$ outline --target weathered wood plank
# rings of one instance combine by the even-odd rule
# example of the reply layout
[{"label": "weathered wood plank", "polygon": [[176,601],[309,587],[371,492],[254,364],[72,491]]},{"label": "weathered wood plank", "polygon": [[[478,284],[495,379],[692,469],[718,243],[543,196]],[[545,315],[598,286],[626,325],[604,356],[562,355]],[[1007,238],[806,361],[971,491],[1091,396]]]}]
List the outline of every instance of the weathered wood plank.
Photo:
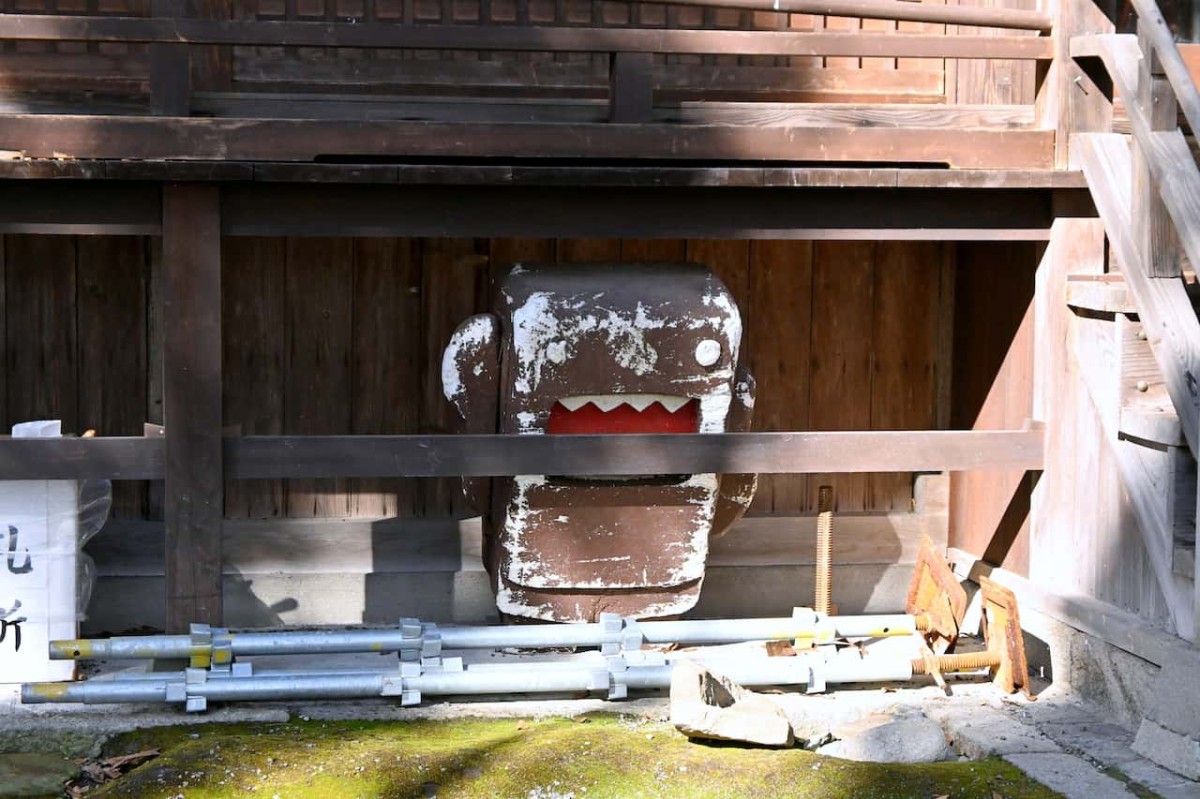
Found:
[{"label": "weathered wood plank", "polygon": [[[1084,170],[1113,248],[1124,269],[1127,285],[1133,294],[1156,358],[1192,451],[1200,451],[1200,390],[1196,376],[1200,374],[1200,325],[1181,280],[1173,279],[1151,279],[1143,266],[1130,219],[1132,170],[1128,145],[1118,134],[1080,134],[1080,154]],[[1168,187],[1179,186],[1188,174],[1200,182],[1194,163],[1188,163],[1189,172],[1177,167],[1170,176],[1164,173],[1160,184],[1173,218],[1188,220],[1185,210],[1173,205]],[[1193,239],[1200,245],[1200,235],[1180,235],[1185,245]],[[1159,157],[1149,150],[1151,167]]]},{"label": "weathered wood plank", "polygon": [[[1025,242],[1000,245],[960,244],[955,287],[957,309],[954,334],[952,403],[950,426],[957,429],[1016,429],[1032,416],[1033,316],[1034,276],[1038,261],[1036,247]],[[950,536],[953,544],[1013,569],[1027,573],[1029,562],[1028,516],[1031,482],[1025,470],[1018,469],[997,473],[954,472],[950,479]]]},{"label": "weathered wood plank", "polygon": [[[146,349],[147,367],[146,424],[143,428],[143,435],[163,436],[164,410],[164,387],[165,377],[163,368],[165,340],[164,297],[163,287],[164,275],[162,237],[154,237],[147,241],[148,259],[146,290],[146,325],[147,341]],[[165,489],[163,481],[159,480],[147,484],[147,519],[163,520],[165,511]]]},{"label": "weathered wood plank", "polygon": [[462,435],[446,436],[304,436],[230,438],[226,443],[229,476],[237,480],[273,477],[310,478],[333,474],[349,476],[482,476],[506,474],[664,474],[697,472],[830,473],[858,474],[862,472],[1041,469],[1041,429],[1022,431],[886,431],[593,436]]},{"label": "weathered wood plank", "polygon": [[22,439],[0,438],[0,480],[38,479],[51,480],[62,479],[155,480],[162,480],[166,474],[164,438],[128,437],[111,437],[79,438],[72,437],[59,439]]},{"label": "weathered wood plank", "polygon": [[[872,347],[875,322],[874,307],[876,243],[871,242],[821,243],[814,247],[813,280],[813,315],[811,341],[811,372],[809,386],[809,428],[815,430],[866,430],[871,428]],[[869,506],[867,474],[844,475],[834,468],[830,474],[817,475],[809,479],[810,508],[816,508],[817,487],[826,483],[834,486],[836,510],[857,511]]]},{"label": "weathered wood plank", "polygon": [[[141,431],[148,415],[145,403],[148,367],[146,318],[145,313],[148,258],[145,239],[129,237],[82,237],[77,241],[76,320],[78,356],[79,425],[82,430],[93,429],[102,436],[134,436]],[[121,484],[113,487],[113,516],[119,518],[141,518],[146,510],[146,489],[144,485]]]},{"label": "weathered wood plank", "polygon": [[867,188],[764,191],[746,187],[674,187],[662,189],[610,187],[481,187],[467,193],[450,186],[306,186],[298,184],[235,184],[223,188],[227,235],[364,236],[503,236],[580,238],[659,237],[730,239],[996,239],[1037,240],[1047,238],[1051,217],[1050,197],[1043,191],[968,189],[949,192],[939,189],[878,190]]},{"label": "weathered wood plank", "polygon": [[[220,116],[253,119],[288,118],[347,120],[419,120],[436,122],[549,123],[596,123],[611,120],[611,107],[602,100],[570,98],[420,97],[370,94],[288,93],[200,93],[193,102],[196,111]],[[1012,104],[964,104],[951,106],[908,103],[806,103],[707,101],[682,101],[651,109],[647,98],[644,113],[612,121],[674,123],[695,125],[716,124],[806,127],[934,127],[1028,129],[1036,125],[1032,106]]]},{"label": "weathered wood plank", "polygon": [[110,183],[87,180],[68,184],[57,180],[43,180],[44,172],[27,182],[0,185],[0,233],[14,233],[72,235],[157,235],[161,229],[161,207],[158,187]]},{"label": "weathered wood plank", "polygon": [[[475,436],[294,436],[229,438],[224,440],[226,475],[232,479],[313,478],[332,475],[360,477],[398,476],[437,477],[456,475],[482,476],[551,471],[560,474],[648,474],[727,471],[785,474],[844,472],[1040,469],[1043,462],[1041,428],[1019,431],[882,431],[600,436]],[[161,478],[165,471],[161,438],[0,439],[0,479],[69,479],[79,477],[144,480]]]},{"label": "weathered wood plank", "polygon": [[220,200],[216,186],[173,184],[164,187],[163,211],[164,311],[166,320],[164,353],[165,459],[167,626],[169,632],[185,632],[191,623],[222,623],[221,550],[223,499],[221,432],[222,425]]},{"label": "weathered wood plank", "polygon": [[621,241],[621,260],[625,261],[660,262],[678,262],[685,259],[686,243],[683,239],[629,239]]},{"label": "weathered wood plank", "polygon": [[78,433],[78,380],[76,315],[76,241],[68,237],[8,236],[6,240],[6,370],[8,382],[7,403],[10,423],[42,419],[61,419],[64,433]]},{"label": "weathered wood plank", "polygon": [[0,144],[17,147],[32,157],[115,158],[134,159],[308,161],[327,156],[383,157],[636,158],[678,160],[855,161],[947,164],[959,168],[1047,168],[1052,162],[1053,130],[960,130],[933,128],[819,128],[780,126],[753,127],[647,124],[562,125],[411,122],[186,118],[166,119],[38,114],[0,117]]},{"label": "weathered wood plank", "polygon": [[1174,40],[1174,36],[1156,4],[1150,0],[1131,0],[1137,12],[1140,30],[1144,30],[1145,39],[1152,47],[1154,54],[1167,78],[1183,113],[1193,131],[1200,130],[1200,93]]},{"label": "weathered wood plank", "polygon": [[1071,134],[1081,132],[1106,132],[1112,128],[1112,83],[1073,60],[1072,43],[1075,36],[1112,33],[1113,24],[1095,4],[1086,0],[1063,0],[1056,5],[1055,57],[1041,83],[1037,98],[1038,111],[1044,125],[1057,130],[1055,164],[1060,168],[1076,165],[1077,160],[1069,147]]},{"label": "weathered wood plank", "polygon": [[[235,238],[228,241],[222,261],[223,370],[224,376],[223,420],[225,426],[237,429],[244,435],[275,435],[283,433],[286,307],[286,240],[279,238]],[[225,489],[225,513],[228,518],[268,518],[282,516],[284,508],[283,484],[280,480],[254,482],[227,481]]]},{"label": "weathered wood plank", "polygon": [[[936,370],[939,326],[939,294],[936,290],[942,267],[942,245],[937,242],[899,242],[876,246],[872,373],[870,397],[870,424],[873,429],[930,429],[937,426]],[[905,473],[869,475],[866,507],[875,510],[910,510],[913,498],[913,475]]]},{"label": "weathered wood plank", "polygon": [[[281,57],[247,56],[237,59],[237,84],[256,92],[323,92],[368,87],[374,92],[407,95],[446,94],[453,90],[467,94],[589,98],[602,101],[607,97],[608,71],[575,63],[512,61],[441,61],[380,59],[369,61],[323,58],[298,62]],[[942,70],[928,68],[899,75],[890,73],[865,76],[858,70],[815,67],[803,70],[778,67],[691,65],[656,64],[651,71],[652,85],[665,103],[709,99],[807,102],[872,101],[902,103],[933,103],[941,101]],[[14,68],[46,68],[0,57],[0,68],[12,63]],[[0,86],[23,85],[10,76],[0,76]],[[89,69],[85,63],[75,70],[87,74]],[[792,61],[810,60],[795,56]],[[54,65],[65,72],[64,64]]]},{"label": "weathered wood plank", "polygon": [[[1152,277],[1180,277],[1182,273],[1182,252],[1168,212],[1161,198],[1161,191],[1146,162],[1147,154],[1136,137],[1132,143],[1133,177],[1133,205],[1131,216],[1143,261]],[[1138,63],[1136,97],[1124,96],[1125,103],[1137,102],[1139,113],[1150,132],[1174,130],[1177,126],[1177,105],[1168,80],[1162,73],[1161,62],[1155,55],[1146,30],[1146,23],[1140,21],[1138,39],[1143,56]]]},{"label": "weathered wood plank", "polygon": [[[811,337],[813,306],[813,243],[804,241],[757,241],[751,243],[749,279],[749,303],[744,307],[744,347],[747,360],[759,386],[754,413],[753,429],[757,431],[801,430],[808,427],[811,359]],[[810,507],[807,475],[762,475],[752,509],[756,514],[798,512]]]},{"label": "weathered wood plank", "polygon": [[622,243],[620,239],[612,238],[601,239],[571,238],[557,241],[557,258],[559,263],[617,262],[621,260]]},{"label": "weathered wood plank", "polygon": [[[420,395],[411,389],[422,379],[421,269],[418,243],[411,239],[362,239],[354,241],[352,340],[350,363],[351,431],[356,434],[402,434],[419,432]],[[414,512],[415,488],[411,480],[360,479],[349,482],[351,517],[409,516]]]},{"label": "weathered wood plank", "polygon": [[[1052,58],[1053,43],[1049,38],[1020,36],[986,37],[967,35],[949,37],[920,34],[894,36],[886,33],[850,34],[816,32],[624,28],[485,26],[452,25],[376,26],[293,21],[258,21],[5,14],[0,20],[0,41],[89,41],[321,47],[607,53],[612,52],[638,52],[800,56],[1003,58]],[[939,15],[1003,11],[973,7],[895,2],[894,7]]]},{"label": "weathered wood plank", "polygon": [[654,103],[651,69],[653,54],[645,53],[617,52],[612,54],[610,73],[609,103],[607,121],[617,123],[637,123],[650,121],[653,117]]},{"label": "weathered wood plank", "polygon": [[[187,116],[190,108],[191,78],[191,64],[189,46],[183,43],[157,43],[150,46],[149,53],[150,111],[154,114],[166,116]],[[185,12],[185,0],[151,0],[151,12],[156,17],[182,17]]]},{"label": "weathered wood plank", "polygon": [[[286,301],[286,357],[284,373],[284,432],[291,434],[343,434],[351,429],[350,362],[351,340],[351,280],[353,273],[353,249],[351,239],[327,238],[287,240]],[[346,481],[330,474],[327,479],[293,481],[285,486],[285,505],[288,517],[341,517],[349,513],[349,495]]]},{"label": "weathered wood plank", "polygon": [[[422,316],[422,348],[419,421],[420,430],[425,433],[448,433],[459,429],[460,419],[442,394],[441,365],[443,352],[456,326],[473,314],[490,309],[490,293],[488,289],[488,259],[474,239],[428,239],[421,242],[422,272],[421,276]],[[416,504],[421,516],[442,516],[461,514],[465,505],[461,481],[450,475],[443,475],[443,479],[422,482]]]}]

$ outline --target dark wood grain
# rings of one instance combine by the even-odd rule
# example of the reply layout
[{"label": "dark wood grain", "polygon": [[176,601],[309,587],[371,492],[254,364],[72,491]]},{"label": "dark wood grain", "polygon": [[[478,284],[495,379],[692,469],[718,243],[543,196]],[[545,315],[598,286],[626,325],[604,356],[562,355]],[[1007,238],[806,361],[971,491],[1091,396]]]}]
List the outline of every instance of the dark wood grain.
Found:
[{"label": "dark wood grain", "polygon": [[[246,435],[272,435],[284,432],[285,298],[286,247],[283,238],[230,238],[223,257],[222,278],[224,425]],[[225,507],[228,518],[265,518],[283,516],[284,506],[282,482],[276,480],[256,482],[232,481],[226,483]]]},{"label": "dark wood grain", "polygon": [[640,124],[437,123],[433,122],[121,117],[29,114],[0,117],[0,140],[23,142],[26,154],[41,158],[55,157],[257,161],[308,161],[331,157],[363,159],[386,157],[663,159],[673,161],[738,160],[840,162],[894,162],[939,164],[962,168],[1046,168],[1052,164],[1054,138],[1051,130],[843,127]]},{"label": "dark wood grain", "polygon": [[[79,427],[83,430],[92,429],[102,436],[133,436],[141,432],[148,417],[146,404],[148,367],[146,317],[143,311],[147,303],[146,290],[149,264],[145,239],[130,237],[81,237],[77,243],[78,253],[76,291],[78,350]],[[112,515],[119,518],[141,518],[145,512],[146,490],[144,485],[114,485]]]},{"label": "dark wood grain", "polygon": [[[285,298],[286,332],[284,431],[291,434],[343,434],[351,430],[350,362],[353,241],[346,238],[288,239]],[[335,517],[348,515],[349,499],[345,479],[295,480],[285,487],[286,516],[293,517]]]},{"label": "dark wood grain", "polygon": [[481,476],[511,474],[664,474],[697,472],[776,473],[915,471],[1022,469],[1040,469],[1042,430],[1025,431],[892,431],[588,436],[584,435],[522,435],[246,437],[226,440],[229,475],[236,479],[273,477],[310,478],[321,476]]},{"label": "dark wood grain", "polygon": [[166,439],[166,546],[167,626],[169,632],[185,632],[191,623],[222,623],[221,542],[224,503],[222,474],[221,275],[220,204],[216,186],[173,184],[164,187],[163,209],[164,315],[166,320],[164,355],[164,392]]},{"label": "dark wood grain", "polygon": [[76,315],[76,241],[67,237],[7,236],[6,241],[6,284],[7,316],[6,345],[7,399],[9,424],[40,419],[60,419],[65,433],[78,433],[78,377]]}]

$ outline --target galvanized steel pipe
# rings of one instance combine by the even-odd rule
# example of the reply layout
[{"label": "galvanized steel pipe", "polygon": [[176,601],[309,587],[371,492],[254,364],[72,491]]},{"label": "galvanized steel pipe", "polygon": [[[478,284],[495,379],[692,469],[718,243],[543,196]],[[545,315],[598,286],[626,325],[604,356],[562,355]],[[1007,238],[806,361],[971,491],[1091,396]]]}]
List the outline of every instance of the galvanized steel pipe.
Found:
[{"label": "galvanized steel pipe", "polygon": [[54,641],[50,645],[50,659],[170,659],[207,657],[215,646],[228,646],[233,656],[248,656],[374,652],[387,653],[419,651],[435,636],[442,649],[527,648],[589,647],[618,641],[623,634],[638,634],[645,643],[694,645],[802,638],[852,638],[909,635],[917,629],[912,615],[841,616],[824,618],[810,612],[795,618],[774,618],[637,622],[630,619],[619,619],[619,630],[602,622],[552,625],[446,627],[422,624],[420,636],[406,635],[402,628],[379,630],[260,632],[235,633],[213,630],[211,644],[187,635],[136,636]]}]

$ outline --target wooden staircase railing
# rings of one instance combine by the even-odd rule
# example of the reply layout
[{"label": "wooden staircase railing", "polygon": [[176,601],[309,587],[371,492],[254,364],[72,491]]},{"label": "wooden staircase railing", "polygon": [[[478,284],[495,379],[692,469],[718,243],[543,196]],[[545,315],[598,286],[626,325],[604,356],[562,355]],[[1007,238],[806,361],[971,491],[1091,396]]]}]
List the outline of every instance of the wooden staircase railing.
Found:
[{"label": "wooden staircase railing", "polygon": [[[1184,258],[1200,265],[1200,172],[1176,119],[1179,108],[1193,131],[1200,130],[1200,96],[1166,24],[1153,0],[1133,0],[1138,16],[1138,35],[1096,34],[1071,37],[1068,50],[1077,63],[1100,59],[1128,113],[1132,137],[1101,131],[1070,134],[1070,161],[1083,169],[1120,271],[1102,282],[1127,292],[1133,303],[1112,302],[1118,329],[1104,344],[1082,335],[1073,342],[1083,378],[1099,414],[1144,539],[1148,557],[1179,635],[1193,641],[1200,640],[1200,591],[1172,567],[1176,541],[1186,535],[1195,548],[1195,473],[1183,444],[1200,454],[1200,325],[1183,277]],[[1090,311],[1107,302],[1093,287]],[[1135,313],[1140,325],[1130,324],[1131,315]]]}]

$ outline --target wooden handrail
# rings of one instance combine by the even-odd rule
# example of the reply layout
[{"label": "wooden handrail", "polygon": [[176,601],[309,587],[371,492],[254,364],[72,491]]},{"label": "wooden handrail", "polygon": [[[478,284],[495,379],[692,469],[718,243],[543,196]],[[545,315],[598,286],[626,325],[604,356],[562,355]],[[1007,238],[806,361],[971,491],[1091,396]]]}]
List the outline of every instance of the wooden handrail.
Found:
[{"label": "wooden handrail", "polygon": [[1052,15],[1044,12],[1020,9],[936,4],[898,0],[670,0],[671,5],[744,9],[760,11],[796,13],[830,16],[907,21],[1043,31],[1049,31],[1053,23]]},{"label": "wooden handrail", "polygon": [[[1167,24],[1154,0],[1133,0],[1133,5],[1138,16],[1139,24],[1153,47],[1154,53],[1158,58],[1175,94],[1178,103],[1193,131],[1200,133],[1200,92],[1190,74]],[[1142,57],[1151,57],[1151,53],[1145,53]]]},{"label": "wooden handrail", "polygon": [[[260,436],[224,439],[225,476],[232,479],[387,476],[494,476],[525,473],[638,475],[721,472],[734,473],[826,473],[1042,469],[1043,460],[1043,429],[1033,424],[1026,430],[950,431],[855,431],[653,435],[488,435]],[[159,437],[122,438],[0,439],[0,479],[160,479],[165,475],[164,439]]]},{"label": "wooden handrail", "polygon": [[909,57],[1048,60],[1053,57],[1053,43],[1049,38],[1028,36],[956,36],[912,34],[614,28],[447,25],[353,25],[344,23],[28,15],[0,14],[0,41],[70,41],[223,45],[252,45],[404,49],[519,51],[618,52],[800,56]]}]

